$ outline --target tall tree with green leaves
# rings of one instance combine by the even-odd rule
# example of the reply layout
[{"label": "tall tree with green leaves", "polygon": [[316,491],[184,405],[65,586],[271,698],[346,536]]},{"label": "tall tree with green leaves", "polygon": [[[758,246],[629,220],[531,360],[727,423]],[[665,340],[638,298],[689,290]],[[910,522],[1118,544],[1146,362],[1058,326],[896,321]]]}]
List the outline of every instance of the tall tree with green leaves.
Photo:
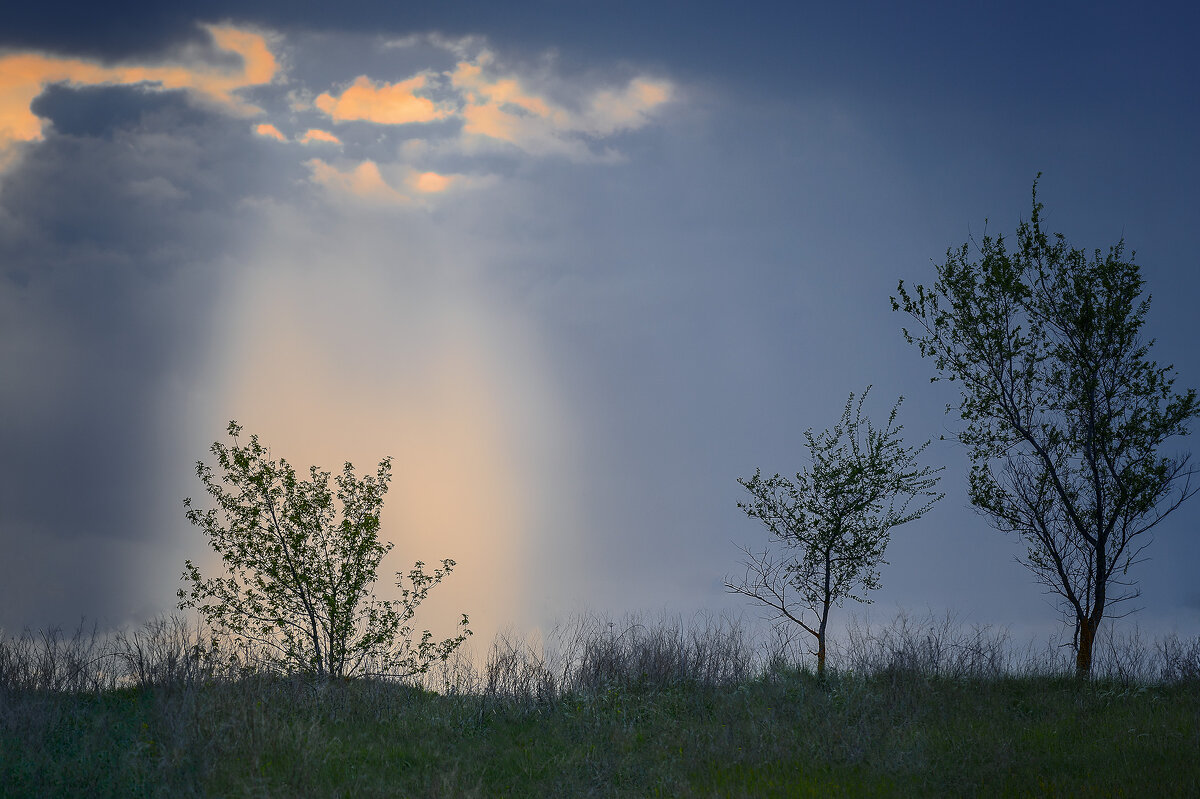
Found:
[{"label": "tall tree with green leaves", "polygon": [[393,545],[379,541],[381,510],[391,476],[391,459],[382,459],[374,476],[357,477],[349,461],[330,487],[330,473],[311,466],[308,479],[300,479],[287,460],[274,461],[255,435],[244,445],[240,440],[241,426],[231,421],[227,429],[233,445],[216,442],[211,447],[220,475],[200,460],[195,470],[216,507],[201,509],[185,498],[186,517],[204,532],[211,547],[220,555],[227,575],[205,579],[189,559],[181,577],[188,587],[178,592],[180,609],[196,609],[221,640],[234,645],[228,654],[250,647],[284,670],[310,673],[321,679],[349,677],[368,673],[401,677],[424,673],[435,660],[446,660],[470,635],[467,615],[463,614],[458,634],[437,642],[426,629],[415,642],[411,620],[431,589],[453,570],[454,561],[447,559],[429,575],[419,560],[407,576],[397,573],[400,600],[379,600],[373,592],[378,567]]},{"label": "tall tree with green leaves", "polygon": [[1142,296],[1144,281],[1132,253],[1126,259],[1123,239],[1105,253],[1069,247],[1063,235],[1045,233],[1035,179],[1031,219],[1018,225],[1015,250],[1002,237],[983,236],[975,261],[969,244],[949,250],[932,287],[918,285],[910,292],[901,280],[891,306],[916,320],[916,334],[904,329],[905,338],[934,362],[939,376],[960,385],[958,411],[966,425],[957,437],[967,446],[972,462],[969,478],[970,500],[999,530],[1021,536],[1028,550],[1022,560],[1042,585],[1059,597],[1075,626],[1076,672],[1081,679],[1091,675],[1096,632],[1113,607],[1140,594],[1129,570],[1140,560],[1151,539],[1149,532],[1197,491],[1189,455],[1164,455],[1164,443],[1188,432],[1188,422],[1200,413],[1195,389],[1176,392],[1174,366],[1160,366],[1149,356],[1153,342],[1142,335],[1151,298]]},{"label": "tall tree with green leaves", "polygon": [[892,528],[919,519],[943,496],[934,491],[941,469],[920,466],[916,460],[930,442],[914,447],[905,446],[896,419],[902,399],[897,401],[882,429],[861,413],[870,387],[856,401],[852,392],[837,425],[816,435],[811,428],[804,433],[812,466],[796,474],[794,480],[778,475],[764,479],[759,469],[749,480],[739,479],[751,498],[737,506],[765,524],[776,544],[759,551],[744,547],[746,572],[740,580],[725,579],[726,590],[746,596],[771,609],[777,620],[790,620],[814,637],[818,676],[825,676],[828,624],[832,607],[841,605],[846,598],[869,603],[866,592],[878,587],[884,553]]}]

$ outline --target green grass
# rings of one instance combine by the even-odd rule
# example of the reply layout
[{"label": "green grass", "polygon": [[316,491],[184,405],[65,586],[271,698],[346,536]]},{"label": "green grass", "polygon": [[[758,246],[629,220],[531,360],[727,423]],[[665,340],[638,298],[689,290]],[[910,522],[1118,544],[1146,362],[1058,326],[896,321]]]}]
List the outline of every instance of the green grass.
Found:
[{"label": "green grass", "polygon": [[806,672],[787,671],[732,687],[680,685],[641,690],[629,684],[541,702],[466,694],[445,696],[395,684],[361,681],[315,689],[299,680],[265,679],[87,693],[10,691],[0,695],[0,796],[278,796],[363,797],[386,796],[1200,796],[1200,687],[1195,683],[1148,687],[1101,681],[1084,684],[1056,676],[958,680],[883,671],[867,678],[836,673],[823,684]]}]

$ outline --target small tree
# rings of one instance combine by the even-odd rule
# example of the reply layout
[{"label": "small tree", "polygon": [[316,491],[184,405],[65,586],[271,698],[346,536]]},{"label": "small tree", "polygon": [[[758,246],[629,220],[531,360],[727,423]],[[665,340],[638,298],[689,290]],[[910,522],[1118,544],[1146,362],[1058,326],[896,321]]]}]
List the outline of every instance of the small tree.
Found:
[{"label": "small tree", "polygon": [[[740,581],[725,580],[728,591],[744,595],[773,610],[777,619],[795,622],[816,639],[817,675],[824,676],[827,649],[826,639],[830,610],[847,598],[867,603],[866,591],[879,587],[879,570],[892,528],[920,518],[943,496],[934,492],[940,469],[918,466],[917,459],[930,442],[915,448],[905,446],[895,421],[902,398],[895,404],[882,430],[861,414],[870,386],[857,401],[851,392],[838,424],[816,436],[810,428],[805,434],[812,467],[795,475],[795,481],[776,475],[765,479],[758,470],[749,480],[737,480],[751,495],[750,501],[737,504],[751,517],[761,519],[783,551],[779,554],[768,547],[759,553],[744,547],[746,572]],[[804,620],[810,613],[816,620]]]},{"label": "small tree", "polygon": [[181,579],[190,586],[178,592],[180,609],[195,608],[218,636],[240,648],[254,647],[285,668],[312,673],[322,679],[355,676],[370,668],[396,677],[424,673],[435,659],[446,660],[470,633],[464,613],[458,635],[436,643],[427,629],[415,643],[410,622],[431,588],[452,571],[455,561],[447,559],[429,575],[419,561],[409,573],[407,586],[399,572],[400,601],[379,601],[372,591],[379,565],[393,544],[379,542],[380,513],[391,476],[391,459],[382,459],[375,475],[357,478],[349,462],[335,479],[336,492],[329,487],[330,473],[311,466],[308,480],[300,480],[286,460],[273,461],[255,435],[243,446],[238,439],[242,429],[235,421],[226,428],[234,444],[212,444],[221,476],[200,460],[195,470],[217,507],[201,510],[185,498],[186,518],[203,531],[212,547],[221,557],[228,576],[205,579],[189,559]]},{"label": "small tree", "polygon": [[940,375],[961,385],[959,411],[966,426],[959,436],[972,458],[969,485],[971,501],[1000,531],[1018,533],[1028,545],[1024,564],[1062,603],[1075,624],[1076,671],[1081,679],[1091,674],[1093,642],[1103,617],[1113,605],[1136,597],[1139,591],[1128,575],[1150,541],[1147,533],[1194,493],[1189,456],[1165,457],[1160,451],[1167,438],[1187,433],[1187,422],[1200,413],[1195,390],[1173,392],[1173,366],[1158,367],[1140,333],[1149,307],[1139,266],[1125,257],[1122,240],[1105,255],[1069,248],[1061,233],[1051,238],[1043,230],[1034,180],[1032,218],[1017,227],[1017,249],[1010,253],[1003,237],[983,237],[976,262],[967,244],[949,252],[931,289],[918,285],[910,295],[901,280],[892,307],[910,314],[921,328],[917,337],[904,330],[905,338],[934,362]]}]

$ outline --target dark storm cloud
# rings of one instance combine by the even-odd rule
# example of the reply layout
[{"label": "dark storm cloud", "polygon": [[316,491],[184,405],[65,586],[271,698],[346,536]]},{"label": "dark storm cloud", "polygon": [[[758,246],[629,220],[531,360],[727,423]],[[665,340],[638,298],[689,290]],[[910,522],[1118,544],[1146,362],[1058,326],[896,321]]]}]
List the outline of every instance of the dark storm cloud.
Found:
[{"label": "dark storm cloud", "polygon": [[0,13],[0,47],[27,48],[107,59],[156,54],[189,41],[204,41],[208,36],[195,26],[197,3],[165,3],[146,0],[139,2],[81,3],[68,1],[41,3],[8,3]]},{"label": "dark storm cloud", "polygon": [[[167,499],[156,494],[163,451],[171,446],[173,418],[160,407],[167,388],[197,377],[215,312],[214,299],[221,286],[221,259],[234,247],[251,219],[237,201],[293,176],[278,167],[265,143],[251,136],[247,123],[193,109],[181,93],[149,95],[135,88],[49,89],[34,108],[52,122],[44,141],[32,144],[0,180],[0,370],[7,384],[0,393],[0,548],[5,552],[3,625],[70,620],[82,610],[96,617],[128,611],[130,554],[120,548],[161,546],[160,510]],[[38,608],[21,608],[22,587],[60,585]],[[88,584],[86,594],[69,588]]]},{"label": "dark storm cloud", "polygon": [[168,116],[183,124],[195,127],[204,125],[206,114],[189,106],[178,93],[165,94],[128,86],[93,86],[79,87],[57,84],[49,86],[31,103],[31,110],[37,115],[52,122],[55,131],[62,136],[111,138],[117,131],[133,129],[143,124],[143,119]]},{"label": "dark storm cloud", "polygon": [[399,3],[386,0],[346,0],[337,3],[278,0],[121,0],[109,3],[10,3],[0,14],[0,47],[31,48],[110,59],[157,55],[209,37],[195,22],[231,20],[288,32],[307,30],[388,36],[434,31],[450,36],[486,35],[490,45],[514,57],[536,59],[553,50],[559,69],[589,70],[598,58],[634,60],[645,66],[668,66],[676,77],[700,76],[766,94],[816,89],[832,92],[849,87],[880,104],[902,99],[908,109],[944,107],[948,99],[975,107],[1015,100],[1037,106],[1040,113],[1058,115],[1120,96],[1127,108],[1150,109],[1168,91],[1157,78],[1165,67],[1184,75],[1192,69],[1192,34],[1200,20],[1200,8],[1141,9],[1134,15],[1125,3],[1090,3],[1084,10],[1074,5],[1008,4],[1005,14],[981,16],[953,0],[923,3],[751,3],[620,0],[598,3],[546,0],[512,3],[466,0],[450,3]]},{"label": "dark storm cloud", "polygon": [[158,0],[121,0],[107,3],[52,2],[33,4],[11,4],[0,13],[0,46],[32,47],[61,53],[82,54],[108,59],[153,55],[192,41],[203,41],[204,34],[195,27],[196,20],[214,21],[228,18],[286,29],[298,28],[391,34],[434,29],[453,36],[489,31],[489,35],[509,40],[536,37],[563,44],[594,40],[597,25],[603,28],[621,27],[631,40],[642,40],[651,34],[644,24],[652,19],[688,28],[704,12],[693,4],[610,3],[603,14],[591,14],[588,9],[550,1],[519,4],[500,4],[483,0],[445,4],[394,3],[383,0],[351,0],[335,4],[320,2],[285,2],[278,0],[181,0],[167,4]]},{"label": "dark storm cloud", "polygon": [[108,3],[55,2],[34,4],[12,4],[0,13],[0,46],[31,48],[110,59],[155,55],[187,43],[204,41],[206,35],[195,26],[197,20],[213,21],[228,18],[285,29],[300,28],[391,34],[435,29],[454,36],[493,30],[506,38],[518,35],[534,21],[542,33],[555,34],[558,41],[578,26],[580,15],[555,3],[535,3],[522,8],[488,2],[464,2],[446,6],[359,0],[339,3],[213,0],[183,0],[166,4],[158,0],[124,0]]}]

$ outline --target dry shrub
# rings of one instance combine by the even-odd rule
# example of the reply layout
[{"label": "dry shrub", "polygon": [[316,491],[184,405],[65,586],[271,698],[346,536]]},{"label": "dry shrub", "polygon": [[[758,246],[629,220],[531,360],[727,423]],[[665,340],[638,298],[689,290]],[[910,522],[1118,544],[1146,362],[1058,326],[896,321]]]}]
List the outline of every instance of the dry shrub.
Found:
[{"label": "dry shrub", "polygon": [[548,665],[542,646],[527,638],[523,639],[508,631],[502,631],[497,636],[489,652],[484,669],[483,693],[489,697],[510,699],[525,703],[554,701],[558,695],[558,682]]},{"label": "dry shrub", "polygon": [[36,634],[27,628],[20,635],[0,638],[0,690],[19,692],[94,692],[116,685],[118,675],[111,665],[112,653],[105,640],[100,637],[96,626],[87,627],[82,620],[73,634],[67,638],[58,626]]},{"label": "dry shrub", "polygon": [[751,634],[740,620],[726,616],[697,615],[687,624],[680,618],[663,617],[647,624],[637,615],[626,616],[620,623],[603,616],[583,614],[557,629],[553,636],[554,652],[563,690],[573,692],[594,692],[616,687],[658,689],[681,685],[716,686],[741,684],[756,676],[758,671],[757,648]]},{"label": "dry shrub", "polygon": [[954,614],[916,618],[901,610],[890,623],[878,628],[852,617],[844,640],[834,641],[834,661],[840,668],[862,675],[904,675],[958,679],[981,679],[996,678],[1011,673],[1014,665],[1008,630],[976,625],[963,629]]},{"label": "dry shrub", "polygon": [[[683,686],[724,687],[743,685],[755,679],[782,679],[811,663],[806,638],[787,626],[776,626],[768,632],[745,625],[739,617],[697,615],[688,620],[664,615],[653,620],[634,614],[616,619],[587,612],[558,625],[545,637],[521,637],[511,631],[499,633],[480,664],[464,648],[419,676],[402,679],[379,675],[363,684],[414,685],[446,695],[475,696],[533,704],[552,703],[566,694],[598,694],[613,690],[654,691]],[[82,622],[70,637],[57,628],[0,637],[0,696],[88,693],[127,686],[169,692],[202,684],[297,680],[311,691],[327,687],[279,670],[279,664],[249,644],[214,640],[198,625],[180,616],[163,616],[134,629],[103,636]],[[954,614],[917,617],[902,611],[888,623],[876,626],[852,617],[845,633],[831,643],[831,668],[849,675],[960,679],[993,679],[1012,676],[1057,677],[1074,673],[1069,641],[1049,641],[1042,650],[1015,648],[1006,629],[960,623]],[[1200,637],[1185,639],[1173,633],[1149,645],[1135,627],[1127,632],[1110,624],[1097,641],[1094,677],[1132,684],[1200,683]]]},{"label": "dry shrub", "polygon": [[123,664],[125,681],[140,688],[159,687],[172,688],[192,685],[211,674],[204,660],[203,632],[198,623],[191,626],[183,616],[174,615],[157,617],[131,632],[120,631],[114,636],[112,650],[117,659]]},{"label": "dry shrub", "polygon": [[1200,683],[1200,635],[1190,640],[1182,639],[1175,633],[1171,633],[1156,643],[1155,663],[1158,681],[1167,684]]}]

